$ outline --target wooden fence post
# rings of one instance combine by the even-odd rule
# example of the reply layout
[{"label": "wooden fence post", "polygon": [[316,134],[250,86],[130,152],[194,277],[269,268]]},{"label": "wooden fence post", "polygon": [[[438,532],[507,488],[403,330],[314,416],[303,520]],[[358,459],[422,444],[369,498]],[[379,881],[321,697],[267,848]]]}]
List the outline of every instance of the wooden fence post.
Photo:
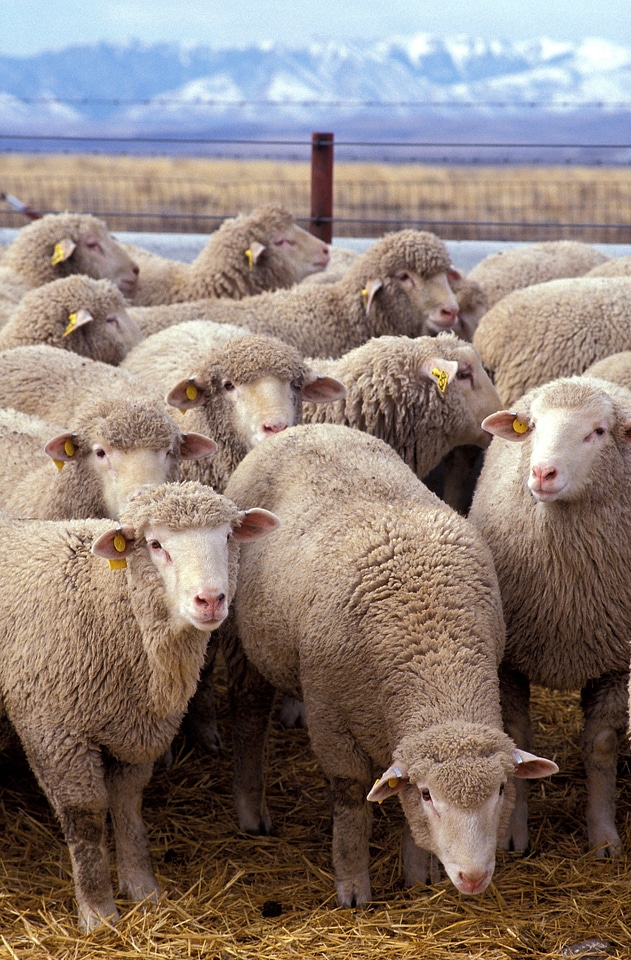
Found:
[{"label": "wooden fence post", "polygon": [[309,229],[312,234],[327,243],[331,243],[333,231],[333,145],[334,137],[333,133],[312,133],[311,172],[311,217]]}]

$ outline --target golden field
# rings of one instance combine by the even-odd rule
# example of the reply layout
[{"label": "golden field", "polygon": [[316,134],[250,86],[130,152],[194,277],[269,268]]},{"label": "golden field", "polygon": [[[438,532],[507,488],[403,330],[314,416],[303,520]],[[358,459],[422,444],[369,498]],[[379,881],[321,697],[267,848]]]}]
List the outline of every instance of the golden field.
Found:
[{"label": "golden field", "polygon": [[[539,166],[439,166],[338,162],[334,168],[334,236],[377,236],[387,230],[409,226],[433,230],[445,239],[537,240],[571,238],[588,242],[631,243],[631,170],[619,167]],[[38,209],[55,210],[74,209],[90,211],[104,217],[112,229],[190,232],[211,232],[224,218],[266,202],[283,202],[301,221],[310,218],[310,163],[267,160],[236,160],[90,155],[49,155],[0,153],[0,192],[11,193]],[[0,226],[18,227],[25,221],[4,207],[0,206]]]}]

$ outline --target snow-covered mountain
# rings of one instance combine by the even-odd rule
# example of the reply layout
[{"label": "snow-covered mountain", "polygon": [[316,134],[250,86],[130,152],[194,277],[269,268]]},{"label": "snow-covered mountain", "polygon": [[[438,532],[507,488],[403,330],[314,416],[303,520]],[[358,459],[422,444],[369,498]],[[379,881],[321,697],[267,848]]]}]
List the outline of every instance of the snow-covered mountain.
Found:
[{"label": "snow-covered mountain", "polygon": [[543,39],[511,43],[460,36],[444,38],[420,34],[369,43],[314,43],[299,48],[273,44],[224,48],[132,44],[79,46],[26,58],[0,57],[0,123],[3,136],[51,136],[280,137],[303,136],[314,130],[332,130],[338,138],[382,140],[390,138],[437,143],[482,141],[608,143],[626,144],[631,103],[631,49],[595,37],[576,44]]}]

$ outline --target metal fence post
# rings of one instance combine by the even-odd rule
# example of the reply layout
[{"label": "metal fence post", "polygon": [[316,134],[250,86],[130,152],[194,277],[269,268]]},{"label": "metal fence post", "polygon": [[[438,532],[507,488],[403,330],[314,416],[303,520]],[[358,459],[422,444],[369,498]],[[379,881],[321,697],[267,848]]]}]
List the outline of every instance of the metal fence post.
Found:
[{"label": "metal fence post", "polygon": [[311,219],[309,229],[312,234],[327,243],[331,243],[333,231],[333,133],[312,133],[311,170]]}]

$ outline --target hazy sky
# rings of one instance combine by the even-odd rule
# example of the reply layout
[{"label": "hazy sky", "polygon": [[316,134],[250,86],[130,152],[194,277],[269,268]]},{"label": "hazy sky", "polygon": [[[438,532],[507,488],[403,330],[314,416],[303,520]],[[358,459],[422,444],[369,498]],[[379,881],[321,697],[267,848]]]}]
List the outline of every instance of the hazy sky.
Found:
[{"label": "hazy sky", "polygon": [[447,37],[461,33],[489,39],[527,39],[544,36],[559,40],[577,40],[595,35],[631,46],[631,0],[303,0],[127,0],[0,0],[0,53],[21,56],[78,43],[137,39],[145,42],[176,41],[223,46],[267,40],[297,43],[307,40],[367,40],[425,31]]}]

